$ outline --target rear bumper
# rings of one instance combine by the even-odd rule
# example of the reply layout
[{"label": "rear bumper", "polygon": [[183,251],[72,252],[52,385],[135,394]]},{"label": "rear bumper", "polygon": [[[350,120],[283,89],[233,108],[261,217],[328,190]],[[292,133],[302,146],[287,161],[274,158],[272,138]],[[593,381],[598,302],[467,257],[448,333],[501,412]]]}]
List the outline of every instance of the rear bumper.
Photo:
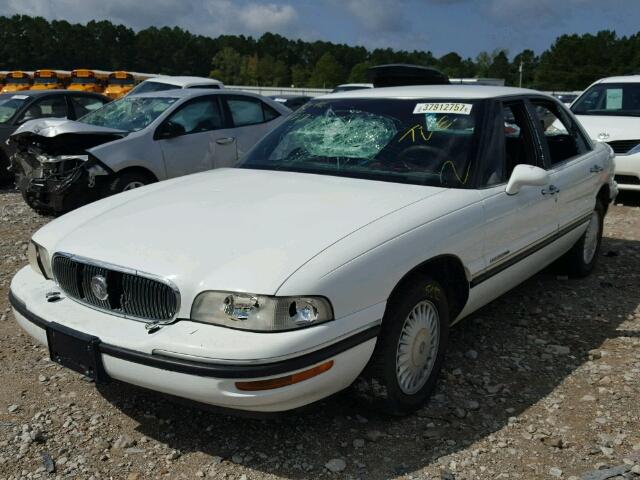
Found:
[{"label": "rear bumper", "polygon": [[[195,360],[191,358],[165,355],[152,351],[146,352],[101,341],[98,347],[104,370],[109,378],[172,395],[224,408],[263,412],[275,412],[298,408],[331,395],[349,386],[363,370],[372,354],[380,327],[378,323],[330,344],[306,353],[272,361],[266,359],[264,363],[252,361],[214,361],[209,359]],[[47,326],[52,322],[69,323],[65,315],[45,317],[32,312],[16,292],[10,291],[10,301],[16,321],[25,331],[42,344],[47,345]],[[296,384],[270,390],[256,391],[241,391],[236,388],[235,381],[260,380],[277,378],[309,369],[329,360],[333,360],[333,367],[322,374]],[[93,316],[104,315],[86,308]],[[278,334],[263,334],[272,337]]]},{"label": "rear bumper", "polygon": [[640,191],[640,154],[635,154],[633,155],[616,155],[615,160],[615,180],[617,181],[619,190],[627,190]]}]

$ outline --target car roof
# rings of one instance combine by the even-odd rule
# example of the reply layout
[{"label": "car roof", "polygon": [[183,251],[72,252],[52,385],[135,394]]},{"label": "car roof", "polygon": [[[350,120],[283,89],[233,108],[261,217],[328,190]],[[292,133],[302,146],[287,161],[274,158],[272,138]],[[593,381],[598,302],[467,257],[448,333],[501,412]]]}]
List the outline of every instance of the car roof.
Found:
[{"label": "car roof", "polygon": [[158,91],[154,92],[146,92],[138,94],[134,93],[127,95],[127,97],[160,98],[175,98],[180,99],[211,95],[241,95],[258,99],[264,100],[266,99],[270,105],[276,104],[281,105],[270,98],[254,93],[245,91],[224,89],[193,88],[183,89],[176,88],[176,89]]},{"label": "car roof", "polygon": [[199,84],[207,84],[224,85],[220,81],[215,79],[203,77],[191,76],[158,76],[145,80],[145,82],[153,82],[169,84],[178,86],[181,88],[189,87],[190,85]]},{"label": "car roof", "polygon": [[204,95],[245,95],[260,99],[269,98],[252,92],[239,90],[221,89],[199,88],[187,88],[189,89],[175,88],[177,89],[164,90],[152,92],[136,93],[129,94],[128,96],[145,97],[162,97],[181,98]]},{"label": "car roof", "polygon": [[640,83],[640,75],[628,75],[626,76],[616,76],[604,78],[595,83]]},{"label": "car roof", "polygon": [[371,83],[344,83],[346,84],[341,84],[336,87],[336,88],[343,87],[358,87],[369,88],[373,88],[373,84]]},{"label": "car roof", "polygon": [[453,98],[462,99],[484,99],[509,96],[530,95],[539,95],[550,96],[541,92],[533,90],[511,87],[485,86],[472,85],[427,85],[423,86],[411,86],[378,88],[355,90],[328,94],[318,98],[383,98],[404,99],[417,98],[449,99]]},{"label": "car roof", "polygon": [[275,99],[280,98],[290,100],[288,99],[308,98],[312,98],[311,96],[307,95],[288,94],[285,94],[281,95],[268,95],[268,98]]}]

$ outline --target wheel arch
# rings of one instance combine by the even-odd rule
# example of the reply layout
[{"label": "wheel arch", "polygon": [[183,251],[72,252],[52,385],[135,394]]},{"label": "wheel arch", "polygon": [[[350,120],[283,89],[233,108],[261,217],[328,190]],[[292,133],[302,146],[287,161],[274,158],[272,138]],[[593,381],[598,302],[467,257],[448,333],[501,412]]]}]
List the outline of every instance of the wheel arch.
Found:
[{"label": "wheel arch", "polygon": [[596,196],[596,200],[601,202],[605,210],[605,215],[607,212],[611,201],[610,192],[610,188],[608,184],[601,185],[601,187]]},{"label": "wheel arch", "polygon": [[467,271],[459,257],[452,254],[442,254],[424,261],[406,273],[394,287],[389,297],[389,301],[399,294],[406,285],[424,277],[428,276],[439,282],[445,290],[450,310],[450,316],[452,323],[463,309],[468,300],[470,287]]},{"label": "wheel arch", "polygon": [[158,182],[159,180],[157,176],[150,170],[144,167],[140,166],[131,166],[124,168],[115,172],[116,175],[131,174],[140,174],[146,176],[154,182]]}]

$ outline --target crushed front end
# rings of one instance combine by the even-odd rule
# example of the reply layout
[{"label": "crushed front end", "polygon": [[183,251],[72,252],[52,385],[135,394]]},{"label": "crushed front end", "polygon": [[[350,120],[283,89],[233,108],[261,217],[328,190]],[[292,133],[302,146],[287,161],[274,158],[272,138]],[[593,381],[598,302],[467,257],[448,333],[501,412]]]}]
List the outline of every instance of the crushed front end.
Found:
[{"label": "crushed front end", "polygon": [[86,204],[102,197],[105,183],[113,172],[88,152],[90,148],[123,137],[115,134],[78,134],[68,133],[53,137],[44,137],[32,132],[23,132],[12,136],[10,140],[15,146],[16,150],[11,159],[12,169],[15,173],[16,183],[28,205],[41,213],[60,214]]}]

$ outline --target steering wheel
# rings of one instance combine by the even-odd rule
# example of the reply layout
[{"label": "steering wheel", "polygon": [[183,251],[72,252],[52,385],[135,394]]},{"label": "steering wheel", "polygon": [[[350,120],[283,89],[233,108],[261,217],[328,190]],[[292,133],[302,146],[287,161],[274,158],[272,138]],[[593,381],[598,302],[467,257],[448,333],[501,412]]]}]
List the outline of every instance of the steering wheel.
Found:
[{"label": "steering wheel", "polygon": [[[407,148],[400,153],[397,158],[397,162],[401,163],[406,169],[411,170],[408,164],[409,163],[429,171],[438,171],[447,153],[442,149],[429,145],[414,145]],[[417,158],[407,158],[415,156]]]}]

